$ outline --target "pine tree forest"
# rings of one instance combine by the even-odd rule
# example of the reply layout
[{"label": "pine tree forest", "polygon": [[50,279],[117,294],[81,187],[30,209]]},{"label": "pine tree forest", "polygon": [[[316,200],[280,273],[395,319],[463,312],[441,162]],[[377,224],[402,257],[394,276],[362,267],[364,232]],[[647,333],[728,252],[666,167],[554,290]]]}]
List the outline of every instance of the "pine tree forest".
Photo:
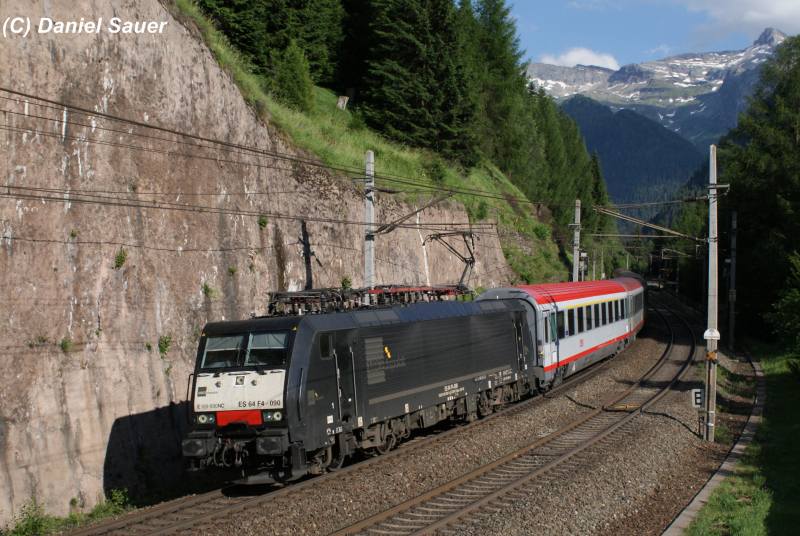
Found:
[{"label": "pine tree forest", "polygon": [[[306,57],[311,82],[350,97],[350,105],[370,128],[401,144],[431,150],[466,169],[484,161],[492,164],[505,173],[532,201],[542,201],[553,216],[556,228],[565,229],[572,217],[574,200],[579,197],[585,205],[608,202],[605,184],[576,126],[544,92],[527,84],[515,23],[504,0],[387,0],[199,0],[200,6],[265,81],[268,90],[288,104],[301,108],[303,90],[286,75],[298,59],[286,49],[297,46]],[[610,225],[589,212],[584,227],[591,231]]]}]

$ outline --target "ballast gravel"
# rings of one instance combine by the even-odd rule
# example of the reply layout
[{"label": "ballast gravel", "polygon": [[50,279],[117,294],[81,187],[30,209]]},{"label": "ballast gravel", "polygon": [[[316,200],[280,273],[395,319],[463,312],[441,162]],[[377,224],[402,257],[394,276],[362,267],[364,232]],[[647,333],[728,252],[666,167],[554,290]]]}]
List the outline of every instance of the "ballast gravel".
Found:
[{"label": "ballast gravel", "polygon": [[[639,340],[606,366],[599,375],[526,411],[501,417],[438,440],[419,445],[405,453],[305,488],[297,493],[290,493],[236,515],[235,519],[223,519],[214,526],[203,527],[203,533],[229,535],[234,526],[237,536],[271,534],[282,535],[325,534],[342,528],[421,494],[494,460],[558,429],[625,390],[658,360],[665,347],[665,328],[656,320],[650,324]],[[605,476],[586,474],[587,481],[574,487],[573,492],[549,490],[548,496],[563,507],[573,505],[573,509],[556,516],[548,510],[545,519],[558,533],[553,521],[584,516],[574,513],[592,505],[585,491],[595,485],[596,480],[611,482],[627,478],[614,470]],[[610,525],[610,519],[591,518],[582,525],[593,531]],[[636,490],[633,483],[619,499],[603,499],[607,502],[630,502]],[[684,425],[658,416],[649,417],[660,427],[666,425],[679,429]],[[533,529],[528,518],[519,518],[519,534],[528,533]],[[626,443],[629,448],[640,449],[635,440]],[[659,465],[652,457],[644,466]],[[594,508],[602,512],[607,508],[595,504]],[[672,450],[668,447],[665,455],[673,456]],[[504,520],[498,517],[496,527]],[[662,441],[650,438],[658,445]],[[542,528],[540,516],[537,526]]]}]

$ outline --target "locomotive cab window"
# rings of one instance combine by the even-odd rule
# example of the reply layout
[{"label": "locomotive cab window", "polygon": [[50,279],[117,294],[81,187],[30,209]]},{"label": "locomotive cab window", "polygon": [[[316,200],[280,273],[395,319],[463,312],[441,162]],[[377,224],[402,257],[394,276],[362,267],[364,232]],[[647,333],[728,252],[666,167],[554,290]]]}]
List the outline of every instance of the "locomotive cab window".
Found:
[{"label": "locomotive cab window", "polygon": [[331,359],[334,354],[333,337],[333,333],[324,333],[320,335],[320,355],[321,359]]},{"label": "locomotive cab window", "polygon": [[238,365],[239,357],[243,344],[244,337],[240,335],[233,336],[209,336],[206,341],[205,350],[201,366],[202,369],[209,369],[233,367]]},{"label": "locomotive cab window", "polygon": [[270,333],[255,333],[251,334],[250,342],[245,360],[245,366],[285,367],[288,355],[288,332],[272,332]]}]

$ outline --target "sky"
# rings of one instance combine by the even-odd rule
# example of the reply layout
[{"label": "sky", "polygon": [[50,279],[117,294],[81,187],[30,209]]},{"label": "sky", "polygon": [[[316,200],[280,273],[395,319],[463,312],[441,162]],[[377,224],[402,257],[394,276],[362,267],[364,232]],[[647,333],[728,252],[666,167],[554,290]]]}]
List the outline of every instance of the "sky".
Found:
[{"label": "sky", "polygon": [[744,49],[750,45],[766,27],[774,27],[790,35],[800,34],[800,0],[510,0],[512,16],[516,19],[521,46],[527,58],[534,61],[572,66],[579,63],[597,65],[616,69],[624,64],[638,63],[682,53]]}]

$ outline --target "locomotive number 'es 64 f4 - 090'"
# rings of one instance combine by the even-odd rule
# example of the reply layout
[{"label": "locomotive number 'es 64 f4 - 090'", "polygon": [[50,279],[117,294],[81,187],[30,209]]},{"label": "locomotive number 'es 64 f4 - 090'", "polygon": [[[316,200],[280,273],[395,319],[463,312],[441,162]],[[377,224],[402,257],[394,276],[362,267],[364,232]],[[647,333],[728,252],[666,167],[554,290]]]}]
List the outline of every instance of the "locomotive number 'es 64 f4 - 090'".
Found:
[{"label": "locomotive number 'es 64 f4 - 090'", "polygon": [[243,484],[286,481],[340,467],[345,459],[358,451],[385,452],[417,429],[430,427],[443,420],[475,420],[499,407],[556,384],[565,377],[619,351],[634,339],[644,322],[645,290],[641,281],[631,276],[601,281],[535,285],[487,290],[473,302],[444,301],[312,315],[256,318],[248,320],[210,323],[203,330],[191,385],[191,425],[181,447],[192,469],[233,468]]}]

